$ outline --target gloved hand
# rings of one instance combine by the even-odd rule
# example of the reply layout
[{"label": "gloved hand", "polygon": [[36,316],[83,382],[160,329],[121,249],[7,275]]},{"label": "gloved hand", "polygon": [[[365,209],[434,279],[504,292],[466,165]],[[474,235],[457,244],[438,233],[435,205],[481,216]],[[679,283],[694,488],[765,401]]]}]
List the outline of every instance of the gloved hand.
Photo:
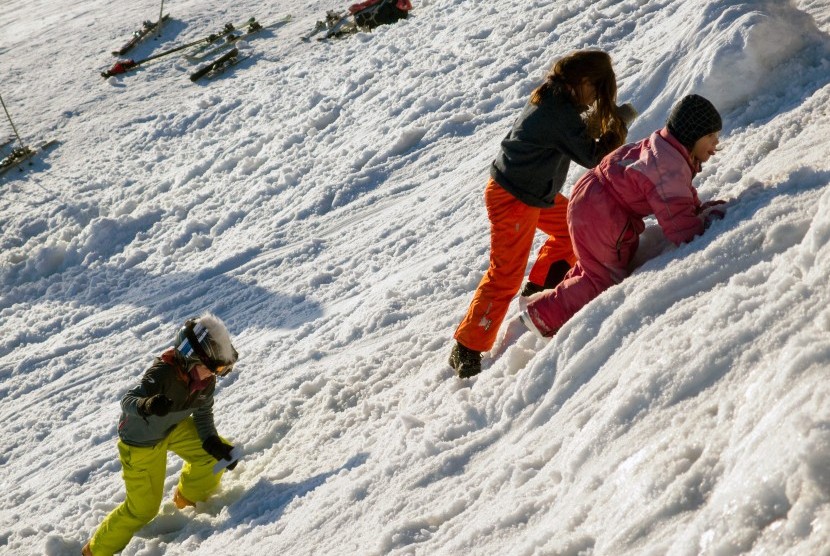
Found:
[{"label": "gloved hand", "polygon": [[705,230],[709,227],[714,220],[720,220],[724,218],[726,213],[725,207],[720,207],[718,206],[726,204],[726,201],[720,200],[713,200],[701,204],[698,213],[703,219]]},{"label": "gloved hand", "polygon": [[[232,459],[231,452],[233,450],[233,446],[225,443],[217,436],[211,436],[204,440],[202,446],[204,450],[218,461],[223,459],[229,461]],[[237,461],[233,461],[227,468],[228,470],[232,470],[236,467]]]},{"label": "gloved hand", "polygon": [[615,116],[625,124],[626,128],[630,128],[631,123],[638,117],[638,112],[631,103],[627,103],[616,107]]},{"label": "gloved hand", "polygon": [[595,109],[590,109],[589,111],[583,114],[583,120],[586,126],[586,132],[588,136],[594,139],[599,139],[602,133],[602,123]]},{"label": "gloved hand", "polygon": [[162,417],[168,414],[173,404],[172,400],[163,394],[155,394],[155,395],[143,398],[140,399],[137,405],[139,412],[144,416],[154,415]]},{"label": "gloved hand", "polygon": [[623,145],[627,137],[627,131],[623,128],[620,133],[613,130],[610,130],[606,132],[600,137],[599,142],[600,149],[606,152],[610,152]]},{"label": "gloved hand", "polygon": [[708,201],[701,204],[698,213],[702,213],[706,209],[720,205],[727,203],[723,200],[711,200],[713,201]]}]

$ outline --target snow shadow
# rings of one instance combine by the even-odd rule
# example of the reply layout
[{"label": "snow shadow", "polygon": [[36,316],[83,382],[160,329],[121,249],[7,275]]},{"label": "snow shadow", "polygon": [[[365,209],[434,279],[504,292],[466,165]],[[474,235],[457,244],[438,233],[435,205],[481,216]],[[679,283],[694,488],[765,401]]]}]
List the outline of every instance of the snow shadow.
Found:
[{"label": "snow shadow", "polygon": [[808,191],[820,189],[830,184],[830,171],[826,170],[819,171],[809,167],[804,167],[792,172],[784,179],[775,185],[767,186],[760,182],[752,184],[739,194],[735,200],[728,203],[729,210],[727,219],[732,222],[751,221],[754,215],[767,206],[772,204],[780,197],[784,195],[798,195]]},{"label": "snow shadow", "polygon": [[[220,265],[201,272],[178,272],[158,275],[136,268],[123,270],[111,269],[106,273],[95,273],[68,271],[18,288],[8,290],[0,299],[0,309],[7,308],[19,303],[64,305],[71,302],[75,308],[86,306],[89,316],[110,311],[123,315],[107,327],[121,326],[135,330],[139,334],[153,331],[159,322],[177,322],[208,310],[220,315],[233,332],[237,328],[255,327],[262,329],[296,329],[323,316],[321,304],[304,294],[278,291],[226,274]],[[54,333],[47,322],[32,329],[15,331],[0,340],[0,358],[24,344],[45,341]],[[139,309],[126,314],[120,307],[127,305]]]},{"label": "snow shadow", "polygon": [[121,279],[142,285],[126,290],[123,294],[97,300],[93,298],[90,302],[108,307],[124,303],[145,309],[153,314],[171,314],[175,321],[185,312],[191,315],[199,314],[208,308],[219,315],[228,315],[224,319],[230,326],[234,321],[233,315],[237,315],[245,326],[273,329],[294,329],[321,317],[323,313],[320,303],[301,293],[279,292],[220,273],[212,275],[206,272],[186,273],[177,273],[170,275],[151,275],[129,270]]},{"label": "snow shadow", "polygon": [[327,472],[318,474],[305,480],[294,483],[274,483],[264,478],[260,479],[244,492],[241,498],[226,508],[230,517],[225,523],[218,527],[219,530],[231,530],[239,528],[251,528],[277,522],[294,499],[301,498],[321,486],[330,478],[339,474],[343,471],[351,471],[362,465],[368,460],[369,454],[364,452],[355,455],[338,468]]},{"label": "snow shadow", "polygon": [[[667,18],[666,23],[684,22],[679,26],[684,30],[671,37],[671,48],[664,50],[645,48],[635,42],[630,45],[634,54],[620,66],[634,78],[624,96],[644,111],[630,129],[629,138],[642,138],[663,126],[673,104],[684,95],[693,92],[710,99],[725,118],[725,129],[729,131],[770,118],[790,107],[799,105],[815,91],[827,84],[828,77],[824,61],[830,51],[830,37],[820,29],[812,17],[792,3],[761,0],[755,2],[734,3],[727,1],[711,3],[703,12],[691,6]],[[644,35],[637,40],[649,40]]]},{"label": "snow shadow", "polygon": [[[202,33],[205,37],[215,31],[205,29],[199,36],[195,36],[189,41],[180,41],[174,44],[171,41],[180,35],[184,30],[188,28],[188,24],[184,21],[173,18],[168,18],[162,26],[160,34],[154,33],[147,37],[123,55],[113,56],[113,60],[129,58],[135,60],[140,60],[155,55],[159,54],[165,51],[199,39]],[[129,35],[121,39],[116,41],[112,45],[114,49],[121,46],[129,40]]]},{"label": "snow shadow", "polygon": [[[8,184],[20,180],[27,180],[30,175],[46,171],[50,169],[51,165],[48,161],[50,154],[61,145],[57,142],[38,152],[35,156],[16,167],[8,170],[0,176],[0,185]],[[55,194],[45,189],[42,184],[37,183],[38,187],[50,195],[53,199],[56,198]],[[4,149],[0,151],[0,159],[11,153],[11,149]],[[37,147],[37,145],[32,144],[31,147]]]},{"label": "snow shadow", "polygon": [[[532,427],[543,426],[584,386],[590,382],[608,361],[657,316],[667,314],[671,307],[708,291],[755,266],[769,260],[801,240],[801,236],[781,237],[764,248],[747,249],[748,238],[767,233],[767,228],[756,229],[757,214],[784,196],[797,196],[826,187],[830,181],[830,171],[804,167],[791,173],[777,184],[767,185],[760,183],[751,186],[730,202],[726,218],[713,224],[709,231],[687,246],[672,250],[646,262],[641,271],[661,272],[661,278],[648,286],[648,304],[628,303],[626,299],[644,286],[635,282],[638,273],[604,293],[576,314],[551,341],[559,355],[552,366],[549,359],[534,364],[516,391],[522,403],[515,403],[516,408],[521,408],[536,400],[541,400],[530,421]],[[671,403],[678,403],[715,384],[728,374],[736,354],[727,349],[723,352],[716,350],[706,354],[707,360],[700,366],[710,369],[674,393]],[[694,262],[685,263],[673,271],[667,271],[671,261],[695,256]],[[705,251],[705,258],[697,256]]]}]

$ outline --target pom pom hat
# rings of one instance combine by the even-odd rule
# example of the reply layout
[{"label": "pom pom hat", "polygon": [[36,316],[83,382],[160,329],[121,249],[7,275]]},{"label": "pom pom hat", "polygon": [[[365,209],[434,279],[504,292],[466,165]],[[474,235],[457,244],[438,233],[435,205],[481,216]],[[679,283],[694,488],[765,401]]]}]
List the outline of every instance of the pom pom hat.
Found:
[{"label": "pom pom hat", "polygon": [[666,123],[669,132],[683,145],[691,151],[698,140],[706,135],[722,130],[722,118],[712,103],[704,97],[694,94],[686,96],[674,105]]},{"label": "pom pom hat", "polygon": [[205,313],[197,319],[188,319],[179,331],[176,337],[176,348],[190,363],[202,363],[213,372],[221,376],[230,372],[238,358],[238,354],[231,342],[230,336],[222,320],[210,313]]}]

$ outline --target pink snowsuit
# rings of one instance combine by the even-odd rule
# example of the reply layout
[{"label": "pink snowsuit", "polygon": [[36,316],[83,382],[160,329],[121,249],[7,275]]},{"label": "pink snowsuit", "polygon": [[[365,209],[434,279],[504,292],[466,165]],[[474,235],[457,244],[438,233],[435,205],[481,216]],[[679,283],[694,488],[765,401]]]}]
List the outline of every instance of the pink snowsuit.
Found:
[{"label": "pink snowsuit", "polygon": [[704,231],[704,219],[698,215],[701,205],[691,179],[697,171],[687,150],[665,128],[638,142],[622,146],[605,157],[599,165],[585,174],[574,186],[567,215],[569,231],[578,261],[558,287],[535,298],[527,306],[528,316],[543,335],[552,336],[580,309],[606,289],[620,282],[630,274],[629,266],[639,244],[639,236],[645,228],[644,217],[654,214],[666,237],[676,245],[689,241]]}]

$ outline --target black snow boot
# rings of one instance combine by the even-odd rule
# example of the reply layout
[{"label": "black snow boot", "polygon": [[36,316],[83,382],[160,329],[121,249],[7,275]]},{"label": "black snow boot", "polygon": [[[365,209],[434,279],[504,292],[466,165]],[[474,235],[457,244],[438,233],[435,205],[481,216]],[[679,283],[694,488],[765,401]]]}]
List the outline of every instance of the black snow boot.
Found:
[{"label": "black snow boot", "polygon": [[569,264],[563,260],[559,260],[552,264],[546,277],[544,285],[540,285],[529,281],[527,281],[519,296],[528,297],[545,290],[554,289],[564,278],[571,268]]},{"label": "black snow boot", "polygon": [[455,371],[459,378],[468,378],[476,375],[481,372],[481,352],[470,349],[457,342],[453,348],[449,360],[449,364]]},{"label": "black snow boot", "polygon": [[539,285],[532,282],[528,281],[523,288],[520,293],[520,297],[528,297],[545,290],[544,286]]}]

